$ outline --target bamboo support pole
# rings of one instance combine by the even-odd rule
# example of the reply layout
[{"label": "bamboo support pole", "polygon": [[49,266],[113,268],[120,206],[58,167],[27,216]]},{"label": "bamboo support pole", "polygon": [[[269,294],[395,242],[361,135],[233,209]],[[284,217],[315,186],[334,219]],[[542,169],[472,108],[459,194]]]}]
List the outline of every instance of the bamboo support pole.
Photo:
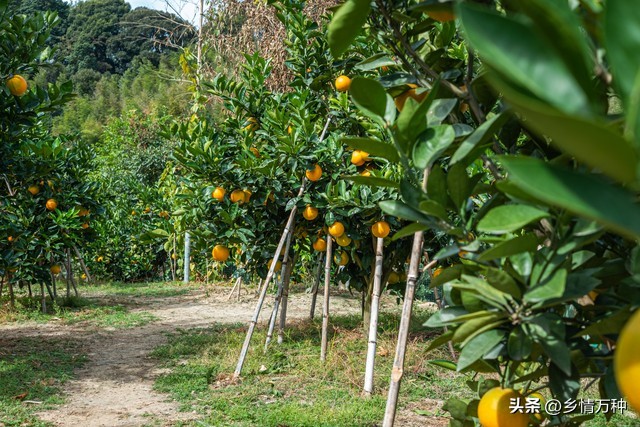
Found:
[{"label": "bamboo support pole", "polygon": [[73,248],[76,255],[85,275],[86,275],[87,281],[92,282],[93,280],[82,255],[78,248],[74,245]]},{"label": "bamboo support pole", "polygon": [[379,307],[379,302],[381,290],[383,259],[384,238],[377,238],[375,264],[375,272],[373,280],[373,290],[372,295],[370,319],[368,335],[368,348],[365,371],[364,392],[365,396],[369,396],[373,393],[374,379],[374,370],[377,341],[377,331]]},{"label": "bamboo support pole", "polygon": [[[292,233],[292,226],[298,207],[294,205],[291,212],[275,252],[274,257],[266,278],[262,286],[257,304],[245,338],[233,377],[235,379],[239,378],[255,327],[258,321],[261,309],[268,290],[268,286],[275,274],[276,265],[280,252],[284,246],[285,242],[288,237],[289,233]],[[304,192],[306,181],[304,177],[297,197],[301,197]]]},{"label": "bamboo support pole", "polygon": [[288,301],[289,287],[291,278],[292,270],[296,263],[298,254],[294,252],[291,262],[287,266],[285,273],[285,277],[283,281],[283,291],[281,297],[280,324],[279,322],[278,341],[277,339],[278,344],[282,344],[284,340],[284,332],[286,325],[286,321]]},{"label": "bamboo support pole", "polygon": [[241,276],[237,276],[239,277],[237,278],[234,285],[228,295],[227,300],[228,301],[230,300],[239,284],[241,281]]},{"label": "bamboo support pole", "polygon": [[[274,328],[275,330],[275,324],[282,299],[282,295],[287,278],[288,256],[290,250],[293,233],[292,231],[287,238],[284,254],[284,259],[281,268],[280,279],[269,324],[266,340],[265,341],[264,350],[265,354],[272,339]],[[292,230],[295,223],[295,218],[292,224]]]},{"label": "bamboo support pole", "polygon": [[310,319],[313,320],[315,314],[315,310],[320,279],[322,269],[321,268],[323,263],[323,259],[324,253],[320,252],[318,256],[318,260],[314,276],[314,284],[311,291],[312,296],[310,310]]},{"label": "bamboo support pole", "polygon": [[324,296],[323,311],[322,326],[321,349],[321,355],[320,357],[322,362],[326,361],[326,356],[328,340],[329,312],[330,280],[332,255],[332,236],[327,232],[327,242],[325,264],[324,287]]}]

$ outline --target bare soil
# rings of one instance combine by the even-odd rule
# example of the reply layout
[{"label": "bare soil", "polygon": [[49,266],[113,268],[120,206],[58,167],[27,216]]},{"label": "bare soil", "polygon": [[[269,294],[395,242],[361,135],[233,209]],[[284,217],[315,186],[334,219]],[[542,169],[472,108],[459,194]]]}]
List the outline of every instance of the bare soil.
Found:
[{"label": "bare soil", "polygon": [[[257,299],[252,290],[244,290],[239,302],[234,296],[227,302],[228,287],[217,287],[206,291],[200,290],[176,297],[150,298],[125,298],[117,301],[135,307],[131,311],[146,311],[160,319],[144,326],[121,330],[94,327],[86,323],[68,325],[52,322],[46,324],[26,323],[15,325],[0,325],[0,334],[4,340],[19,339],[30,337],[44,340],[72,338],[80,343],[79,348],[87,354],[89,361],[62,387],[67,398],[65,405],[37,414],[41,419],[59,426],[103,427],[168,426],[197,419],[197,414],[180,411],[177,403],[170,400],[168,396],[153,390],[154,381],[162,372],[150,354],[157,347],[167,342],[168,334],[180,329],[208,327],[215,323],[248,323],[254,312]],[[417,415],[413,406],[398,413],[399,425],[446,426],[445,419]],[[332,315],[360,313],[360,300],[343,293],[331,297],[330,306]],[[288,318],[308,318],[311,295],[297,292],[289,297]],[[268,296],[259,321],[266,322],[271,311],[273,298]],[[441,401],[426,401],[423,410],[435,411],[441,405]],[[322,316],[322,296],[318,295],[316,316]],[[395,302],[389,298],[383,305],[395,306]]]}]

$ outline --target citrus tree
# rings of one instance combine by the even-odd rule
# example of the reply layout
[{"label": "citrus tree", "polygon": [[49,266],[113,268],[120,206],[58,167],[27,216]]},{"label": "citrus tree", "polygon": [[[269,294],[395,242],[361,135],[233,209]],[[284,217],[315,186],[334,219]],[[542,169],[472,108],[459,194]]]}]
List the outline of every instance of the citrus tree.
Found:
[{"label": "citrus tree", "polygon": [[[638,27],[638,14],[627,14],[622,1],[608,1],[605,7],[595,2],[473,2],[428,1],[417,4],[348,1],[333,15],[328,40],[335,58],[355,56],[363,39],[385,44],[370,60],[387,60],[394,73],[375,79],[355,77],[349,90],[353,101],[363,113],[375,119],[381,130],[365,139],[343,141],[375,155],[383,155],[402,166],[401,199],[379,203],[384,213],[413,222],[405,231],[416,232],[414,254],[429,256],[421,264],[426,267],[437,266],[430,285],[441,289],[445,304],[425,325],[447,330],[430,348],[451,342],[460,353],[454,362],[433,361],[442,367],[473,374],[469,384],[478,397],[465,401],[450,398],[445,407],[452,416],[451,425],[522,426],[541,423],[543,415],[530,415],[509,406],[543,394],[568,403],[596,383],[601,399],[627,398],[637,409],[637,344],[630,344],[637,323],[639,255],[638,155],[637,108],[638,64],[624,54],[640,47],[629,29]],[[402,368],[403,343],[399,341],[384,425],[392,425]],[[573,413],[567,410],[545,415],[551,425],[577,425],[594,417],[594,413]],[[415,85],[398,106],[399,83]],[[415,280],[410,271],[407,293]],[[371,180],[372,187],[384,184]]]}]

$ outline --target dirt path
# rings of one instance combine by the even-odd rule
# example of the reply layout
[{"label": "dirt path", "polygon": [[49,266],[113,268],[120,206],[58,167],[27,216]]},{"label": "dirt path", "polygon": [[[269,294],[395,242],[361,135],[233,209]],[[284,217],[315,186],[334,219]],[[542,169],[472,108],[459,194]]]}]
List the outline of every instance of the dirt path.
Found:
[{"label": "dirt path", "polygon": [[[178,421],[196,418],[195,414],[179,412],[177,404],[169,400],[167,396],[153,391],[154,380],[160,373],[156,365],[156,361],[149,356],[154,349],[167,341],[167,334],[180,329],[208,327],[217,322],[225,323],[248,322],[254,312],[256,300],[254,295],[243,295],[241,301],[226,302],[228,288],[220,288],[207,293],[195,292],[180,297],[160,298],[129,299],[126,303],[140,305],[135,310],[149,312],[160,319],[145,326],[122,330],[106,330],[78,325],[24,325],[0,327],[4,338],[29,336],[44,339],[71,337],[82,340],[82,346],[88,353],[88,360],[84,367],[75,373],[75,379],[66,383],[64,391],[68,398],[66,404],[56,409],[40,413],[41,419],[51,422],[58,426],[108,427],[141,426],[172,426]],[[288,315],[294,319],[308,316],[310,294],[292,294],[290,298]],[[354,313],[359,311],[359,300],[346,296],[334,296],[331,302],[332,315]],[[261,321],[265,321],[271,312],[272,298],[263,307]],[[316,315],[321,313],[321,296],[318,300]]]}]

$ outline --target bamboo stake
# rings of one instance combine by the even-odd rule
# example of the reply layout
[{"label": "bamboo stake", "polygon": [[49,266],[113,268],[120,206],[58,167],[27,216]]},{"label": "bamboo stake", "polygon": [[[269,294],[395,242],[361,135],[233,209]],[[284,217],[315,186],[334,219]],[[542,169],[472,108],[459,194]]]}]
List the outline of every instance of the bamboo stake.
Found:
[{"label": "bamboo stake", "polygon": [[[405,293],[396,349],[390,382],[383,423],[383,427],[393,427],[395,419],[400,384],[403,374],[406,347],[408,336],[412,310],[416,282],[418,277],[419,265],[422,252],[423,239],[424,233],[421,231],[415,233],[413,243],[410,261],[409,270]],[[423,191],[426,191],[428,178],[430,170],[425,168],[422,186]],[[435,261],[429,264],[435,265]]]},{"label": "bamboo stake", "polygon": [[82,255],[78,248],[74,245],[73,248],[85,275],[88,281],[91,282],[93,281]]},{"label": "bamboo stake", "polygon": [[326,356],[328,340],[329,312],[329,291],[332,255],[332,236],[327,232],[327,242],[325,263],[324,292],[323,317],[322,322],[321,354],[321,360],[322,362],[326,361]]},{"label": "bamboo stake", "polygon": [[375,265],[375,274],[373,280],[373,288],[371,306],[370,320],[368,338],[368,348],[365,373],[364,392],[365,396],[370,396],[373,391],[374,375],[374,369],[377,341],[377,332],[379,305],[379,301],[381,290],[383,259],[383,254],[384,238],[377,238]]},{"label": "bamboo stake", "polygon": [[243,278],[244,277],[240,276],[240,280],[238,284],[237,291],[237,301],[240,301],[241,293],[241,287],[243,282]]},{"label": "bamboo stake", "polygon": [[281,308],[279,328],[278,337],[278,344],[282,344],[284,340],[284,330],[286,325],[286,321],[288,301],[289,288],[292,270],[294,265],[296,264],[298,254],[294,253],[292,261],[288,265],[285,272],[285,277],[283,281],[283,292],[281,298]]},{"label": "bamboo stake", "polygon": [[[290,249],[293,233],[292,231],[287,238],[284,254],[284,259],[281,268],[280,279],[274,304],[271,315],[266,339],[264,347],[264,352],[265,354],[272,339],[278,312],[282,298],[285,282],[287,280],[288,254]],[[295,218],[292,224],[292,230],[295,223]]]},{"label": "bamboo stake", "polygon": [[319,287],[320,276],[324,253],[319,253],[318,260],[314,277],[314,284],[311,291],[312,295],[311,305],[310,310],[310,319],[313,320],[315,313],[315,309],[316,305],[317,295]]},{"label": "bamboo stake", "polygon": [[239,276],[236,280],[236,281],[232,289],[228,295],[227,300],[228,301],[230,300],[233,295],[236,288],[240,282],[241,280],[241,276]]},{"label": "bamboo stake", "polygon": [[[288,237],[289,233],[292,233],[292,226],[297,210],[297,206],[294,205],[292,209],[288,220],[275,252],[271,266],[262,287],[253,317],[250,323],[246,336],[233,377],[235,379],[239,378],[255,327],[258,321],[260,313],[268,288],[268,286],[275,274],[276,265],[280,252],[284,246],[285,242]],[[297,197],[299,197],[303,194],[306,182],[306,178],[303,178],[301,186]]]}]

